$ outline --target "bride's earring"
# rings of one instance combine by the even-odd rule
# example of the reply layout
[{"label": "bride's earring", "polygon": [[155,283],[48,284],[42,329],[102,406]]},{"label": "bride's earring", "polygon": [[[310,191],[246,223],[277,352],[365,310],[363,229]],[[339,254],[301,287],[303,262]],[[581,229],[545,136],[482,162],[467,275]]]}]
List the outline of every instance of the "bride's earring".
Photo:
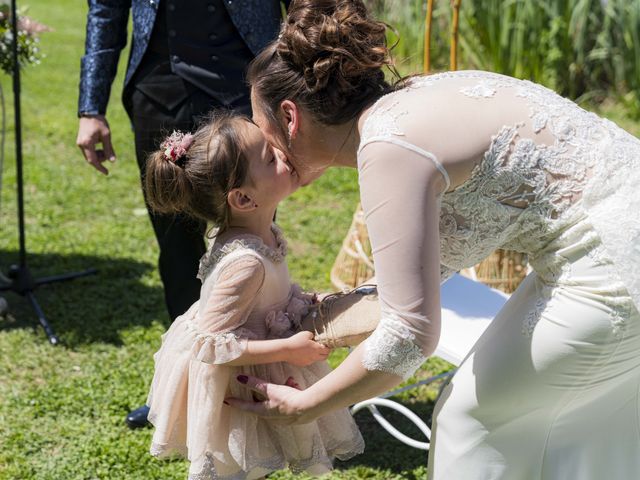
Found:
[{"label": "bride's earring", "polygon": [[288,141],[287,146],[290,150],[291,147],[292,141],[292,127],[289,127],[288,130]]}]

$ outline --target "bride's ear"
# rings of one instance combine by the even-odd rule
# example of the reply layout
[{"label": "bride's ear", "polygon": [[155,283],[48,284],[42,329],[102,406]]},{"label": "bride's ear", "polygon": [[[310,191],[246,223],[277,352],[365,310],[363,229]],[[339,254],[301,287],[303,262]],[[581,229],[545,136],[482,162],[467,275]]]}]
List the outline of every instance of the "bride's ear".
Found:
[{"label": "bride's ear", "polygon": [[296,137],[300,124],[300,114],[299,110],[297,106],[293,101],[289,100],[283,100],[280,105],[281,112],[284,119],[286,123],[286,128],[289,142]]}]

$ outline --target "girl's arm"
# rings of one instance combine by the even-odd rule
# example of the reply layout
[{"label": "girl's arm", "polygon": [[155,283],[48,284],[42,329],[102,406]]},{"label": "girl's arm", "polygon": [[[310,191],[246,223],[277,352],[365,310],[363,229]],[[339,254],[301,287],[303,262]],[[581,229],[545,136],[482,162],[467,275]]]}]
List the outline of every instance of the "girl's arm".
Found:
[{"label": "girl's arm", "polygon": [[305,366],[319,361],[326,360],[331,350],[313,340],[313,333],[305,331],[296,334],[289,338],[262,340],[248,340],[246,348],[241,355],[232,361],[226,363],[226,365],[233,366],[238,366],[262,364],[278,362],[287,362],[299,366]]},{"label": "girl's arm", "polygon": [[251,252],[231,254],[222,260],[215,282],[207,296],[207,301],[198,315],[197,328],[202,333],[202,343],[196,357],[200,360],[210,364],[237,366],[284,362],[304,366],[327,358],[330,349],[312,340],[313,336],[311,332],[301,332],[289,338],[262,340],[252,340],[250,331],[243,332],[243,326],[257,301],[264,282],[265,270],[260,258]]}]

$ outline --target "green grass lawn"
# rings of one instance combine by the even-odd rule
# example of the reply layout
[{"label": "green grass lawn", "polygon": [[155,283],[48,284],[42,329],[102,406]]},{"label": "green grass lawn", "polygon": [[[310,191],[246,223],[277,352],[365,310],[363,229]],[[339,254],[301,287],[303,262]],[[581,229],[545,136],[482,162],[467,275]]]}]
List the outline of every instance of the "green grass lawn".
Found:
[{"label": "green grass lawn", "polygon": [[[99,275],[39,288],[36,296],[64,344],[50,347],[28,303],[18,295],[6,294],[13,314],[0,322],[0,479],[64,480],[69,479],[185,479],[187,466],[184,461],[160,462],[147,454],[152,430],[129,431],[123,423],[125,413],[144,403],[152,369],[152,357],[169,322],[165,311],[161,286],[156,269],[157,248],[143,204],[133,149],[132,135],[119,99],[125,65],[122,61],[108,113],[118,160],[106,178],[87,166],[75,145],[77,90],[80,58],[83,50],[86,3],[75,0],[29,0],[29,14],[55,30],[42,36],[42,48],[47,56],[40,66],[24,69],[22,95],[28,261],[34,275],[43,276],[92,267],[99,269]],[[292,276],[308,289],[329,290],[329,271],[348,228],[357,199],[356,172],[334,169],[313,185],[301,191],[283,203],[278,216],[291,244],[289,260]],[[426,453],[410,448],[391,438],[364,412],[356,415],[367,442],[366,454],[338,466],[330,479],[426,479]],[[0,268],[3,272],[18,259],[12,109],[8,108],[9,123],[0,208]],[[400,399],[425,418],[430,417],[436,388],[423,388]],[[449,369],[447,363],[433,358],[416,375],[420,378]],[[613,105],[606,110],[613,119],[634,130],[623,113]],[[12,103],[10,78],[5,75],[1,81],[9,108]],[[269,478],[290,479],[293,475],[280,471]],[[405,424],[405,432],[420,437],[414,427]],[[345,352],[335,352],[331,362],[339,362]]]}]

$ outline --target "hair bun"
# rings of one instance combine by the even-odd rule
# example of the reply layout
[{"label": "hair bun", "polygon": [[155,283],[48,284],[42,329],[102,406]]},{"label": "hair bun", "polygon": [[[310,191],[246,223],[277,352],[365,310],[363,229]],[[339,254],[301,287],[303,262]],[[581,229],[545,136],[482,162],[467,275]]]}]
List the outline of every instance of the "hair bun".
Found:
[{"label": "hair bun", "polygon": [[293,0],[276,49],[283,59],[293,65],[302,73],[308,93],[315,93],[329,86],[341,90],[358,88],[362,81],[373,74],[377,76],[382,74],[381,67],[392,64],[386,43],[386,25],[369,17],[366,7],[361,0]]}]

